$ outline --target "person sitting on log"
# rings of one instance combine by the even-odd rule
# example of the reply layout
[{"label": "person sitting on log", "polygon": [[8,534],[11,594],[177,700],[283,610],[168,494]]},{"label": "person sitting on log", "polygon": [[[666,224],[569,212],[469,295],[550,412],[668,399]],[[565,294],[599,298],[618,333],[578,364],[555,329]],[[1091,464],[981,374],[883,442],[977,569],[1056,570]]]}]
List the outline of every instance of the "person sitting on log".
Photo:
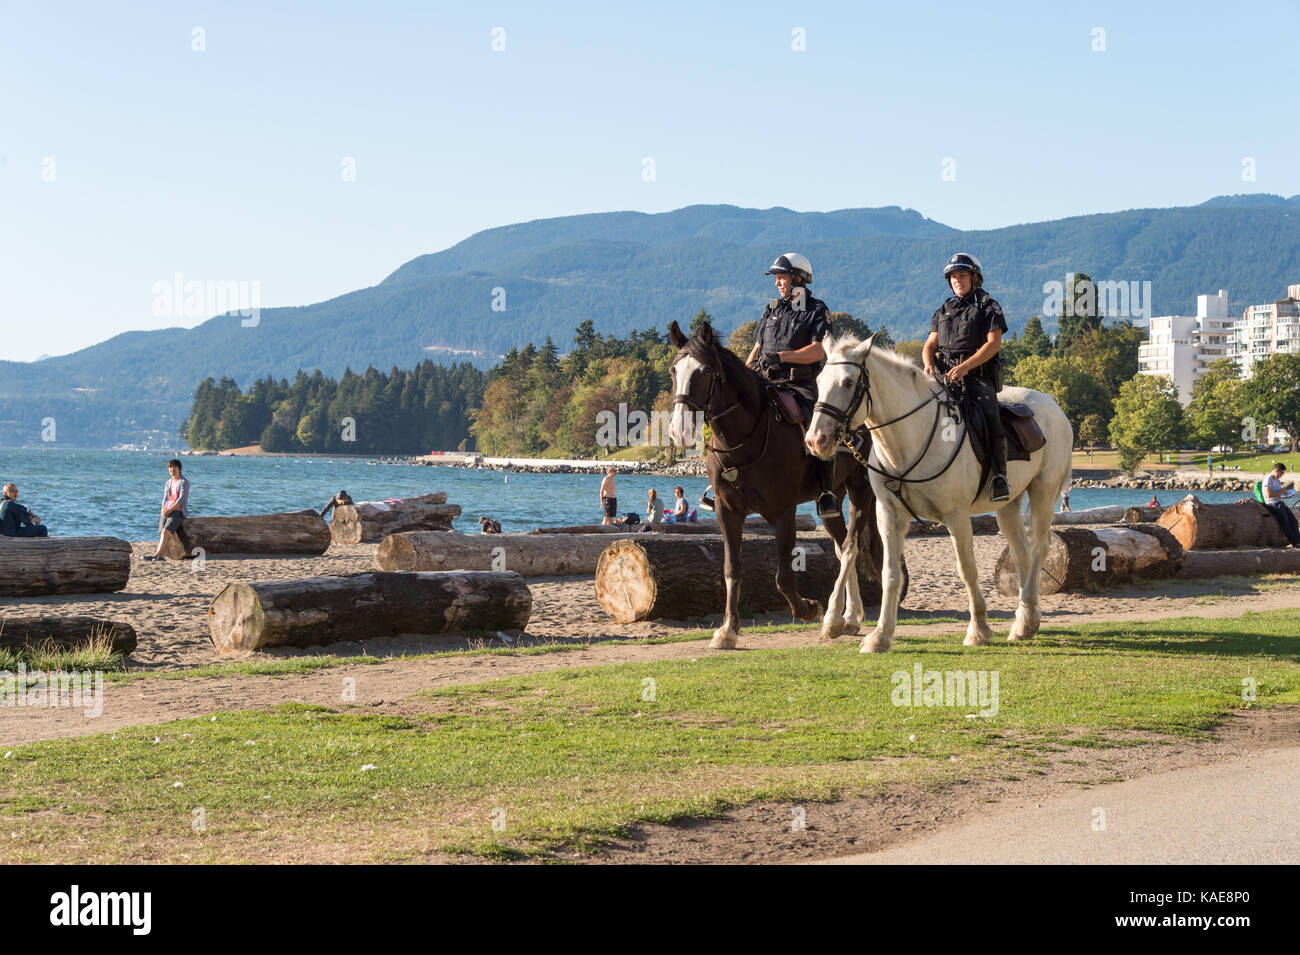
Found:
[{"label": "person sitting on log", "polygon": [[1263,483],[1264,504],[1274,516],[1288,541],[1291,548],[1300,550],[1300,529],[1298,529],[1296,516],[1286,504],[1284,499],[1293,495],[1295,490],[1284,490],[1280,480],[1287,467],[1278,461],[1273,467],[1269,475]]},{"label": "person sitting on log", "polygon": [[482,516],[479,520],[482,534],[502,534],[501,523],[487,516]]},{"label": "person sitting on log", "polygon": [[[183,522],[187,515],[189,480],[182,476],[182,465],[178,459],[171,459],[168,463],[169,480],[165,484],[163,501],[159,526],[159,542],[155,554],[142,557],[146,561],[164,559],[164,551],[169,533],[180,537]],[[181,537],[183,549],[188,550],[188,543]]]},{"label": "person sitting on log", "polygon": [[3,499],[0,503],[0,533],[7,537],[44,538],[48,536],[48,528],[42,524],[39,517],[17,501],[18,489],[14,483],[7,483],[3,489]]},{"label": "person sitting on log", "polygon": [[331,500],[320,513],[321,518],[325,518],[335,507],[342,506],[350,506],[355,503],[345,490],[341,490]]}]

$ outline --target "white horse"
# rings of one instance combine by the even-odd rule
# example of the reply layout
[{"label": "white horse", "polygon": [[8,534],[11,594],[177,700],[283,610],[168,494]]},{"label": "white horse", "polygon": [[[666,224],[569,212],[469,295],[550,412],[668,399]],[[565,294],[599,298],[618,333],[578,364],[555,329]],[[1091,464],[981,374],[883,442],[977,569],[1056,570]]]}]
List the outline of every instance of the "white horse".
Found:
[{"label": "white horse", "polygon": [[[1070,477],[1073,430],[1067,418],[1051,395],[1012,386],[999,392],[1000,400],[1025,403],[1031,408],[1047,442],[1026,461],[1008,461],[1009,501],[990,502],[988,487],[977,488],[981,467],[966,437],[966,426],[950,420],[941,385],[909,360],[885,348],[873,348],[873,336],[862,343],[851,337],[836,341],[828,337],[824,343],[829,357],[818,378],[818,404],[805,438],[809,450],[822,457],[830,457],[845,431],[866,422],[874,442],[867,460],[884,550],[883,592],[878,626],[862,640],[861,653],[889,650],[896,625],[902,549],[909,523],[908,505],[918,516],[942,522],[948,528],[969,598],[971,617],[964,645],[985,645],[991,636],[974,556],[970,516],[993,509],[1016,564],[1020,582],[1019,604],[1008,641],[1030,640],[1040,626],[1039,589],[1040,570],[1047,551],[1055,501]],[[834,638],[844,631],[843,601],[832,599],[823,620],[822,638]],[[841,585],[856,558],[856,541],[851,536],[842,551]],[[1031,523],[1028,539],[1022,513],[1022,499],[1028,495]]]}]

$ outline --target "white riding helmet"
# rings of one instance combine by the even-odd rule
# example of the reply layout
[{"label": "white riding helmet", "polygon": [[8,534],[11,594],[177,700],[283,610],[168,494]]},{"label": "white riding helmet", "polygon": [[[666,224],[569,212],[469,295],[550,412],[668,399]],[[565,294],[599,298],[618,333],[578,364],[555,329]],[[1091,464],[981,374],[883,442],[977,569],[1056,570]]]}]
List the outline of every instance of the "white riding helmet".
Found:
[{"label": "white riding helmet", "polygon": [[776,274],[794,274],[801,277],[805,285],[812,284],[812,265],[806,257],[798,253],[791,252],[783,254],[776,259],[768,271],[763,274],[769,275]]}]

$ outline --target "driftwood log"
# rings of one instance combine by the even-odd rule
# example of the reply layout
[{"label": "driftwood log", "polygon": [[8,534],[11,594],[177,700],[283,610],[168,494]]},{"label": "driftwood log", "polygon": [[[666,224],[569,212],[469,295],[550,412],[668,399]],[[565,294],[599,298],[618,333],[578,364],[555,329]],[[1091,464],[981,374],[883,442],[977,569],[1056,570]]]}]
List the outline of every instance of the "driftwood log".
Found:
[{"label": "driftwood log", "polygon": [[[602,607],[616,622],[625,623],[648,619],[710,616],[725,611],[725,583],[723,577],[723,541],[719,538],[677,539],[645,535],[613,542],[601,555],[595,574],[596,595]],[[776,553],[762,541],[748,540],[742,551],[740,604],[743,614],[788,609],[788,604],[775,587]],[[796,548],[802,548],[802,570],[796,564],[796,580],[801,596],[825,603],[840,569],[830,538],[798,538]],[[879,606],[881,582],[870,577],[860,561],[859,584],[864,606]],[[901,601],[906,592],[908,578],[905,564]]]},{"label": "driftwood log", "polygon": [[205,557],[218,554],[321,555],[328,549],[330,542],[329,527],[316,511],[308,510],[271,514],[188,518],[183,521],[179,535],[169,535],[162,554],[169,559],[190,559],[196,556],[195,549],[201,549]]},{"label": "driftwood log", "polygon": [[1193,551],[1189,552],[1181,576],[1191,578],[1280,573],[1300,573],[1300,550],[1281,548],[1236,548],[1238,549]]},{"label": "driftwood log", "polygon": [[335,507],[329,529],[332,541],[350,544],[379,541],[393,533],[412,531],[448,531],[452,529],[452,520],[461,514],[461,506],[446,504],[446,492],[435,492],[408,498],[398,503],[365,502]]},{"label": "driftwood log", "polygon": [[1281,547],[1288,543],[1274,517],[1265,506],[1251,499],[1227,504],[1206,504],[1194,495],[1189,495],[1163,512],[1156,523],[1172,532],[1186,550],[1219,549],[1239,547]]},{"label": "driftwood log", "polygon": [[[948,528],[940,522],[929,521],[922,523],[914,519],[909,522],[907,537],[922,536],[948,536]],[[972,532],[977,535],[995,534],[999,532],[999,528],[996,517],[991,514],[971,515]]]},{"label": "driftwood log", "polygon": [[[647,525],[643,519],[642,523],[629,528],[625,525],[578,525],[538,528],[530,533],[537,534],[587,534],[591,533],[626,534],[632,531],[649,533],[721,535],[723,529],[715,519],[695,523]],[[771,525],[757,517],[751,516],[744,523],[743,534],[773,534]],[[795,520],[796,532],[809,532],[817,529],[817,523],[811,515],[797,514]]]},{"label": "driftwood log", "polygon": [[111,650],[125,656],[134,651],[137,645],[137,634],[131,624],[118,620],[108,620],[87,616],[44,616],[40,617],[0,617],[0,647],[12,649],[35,648],[48,644],[61,649],[83,649],[92,643],[107,639],[111,644]]},{"label": "driftwood log", "polygon": [[510,570],[526,577],[594,574],[600,555],[611,544],[611,536],[604,534],[547,535],[521,534],[473,535],[439,532],[410,532],[390,535],[379,544],[374,559],[376,569],[388,571]]},{"label": "driftwood log", "polygon": [[130,577],[131,547],[126,541],[111,537],[53,538],[0,538],[0,596],[10,597],[73,593],[99,593],[121,591]]},{"label": "driftwood log", "polygon": [[1162,507],[1139,506],[1126,508],[1123,515],[1123,523],[1127,524],[1146,523],[1156,522],[1160,516],[1167,509]]},{"label": "driftwood log", "polygon": [[428,635],[465,631],[525,629],[531,612],[532,596],[522,577],[514,573],[394,573],[374,572],[344,576],[227,584],[212,600],[208,613],[210,637],[218,652],[256,650],[279,646],[299,647],[407,634]]},{"label": "driftwood log", "polygon": [[[1097,528],[1064,527],[1052,530],[1040,578],[1040,593],[1046,595],[1064,591],[1094,591],[1137,579],[1167,578],[1179,575],[1185,562],[1185,552],[1173,535],[1157,525],[1141,524],[1128,526]],[[1004,547],[994,569],[994,581],[997,591],[1005,595],[1016,596],[1019,592],[1019,576],[1009,547]]]},{"label": "driftwood log", "polygon": [[1110,524],[1119,522],[1124,518],[1125,509],[1119,505],[1112,505],[1076,510],[1068,512],[1054,512],[1053,517],[1053,525]]}]

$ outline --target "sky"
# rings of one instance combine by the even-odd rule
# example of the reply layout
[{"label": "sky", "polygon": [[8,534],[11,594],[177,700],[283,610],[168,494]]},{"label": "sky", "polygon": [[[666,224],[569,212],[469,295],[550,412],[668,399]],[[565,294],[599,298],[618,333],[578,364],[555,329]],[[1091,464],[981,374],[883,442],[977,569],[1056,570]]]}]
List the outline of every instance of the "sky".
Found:
[{"label": "sky", "polygon": [[1187,205],[1234,192],[1300,193],[1300,132],[1293,101],[1300,61],[1282,39],[1300,34],[1297,2],[1207,3],[577,3],[188,3],[8,2],[0,8],[0,322],[6,334],[3,358],[24,361],[74,351],[126,331],[198,324],[209,316],[176,311],[159,282],[256,282],[260,306],[305,305],[377,283],[410,258],[445,248],[482,229],[533,219],[612,210],[666,211],[701,202],[816,211],[898,204],[957,228],[978,229],[1133,208]]}]

